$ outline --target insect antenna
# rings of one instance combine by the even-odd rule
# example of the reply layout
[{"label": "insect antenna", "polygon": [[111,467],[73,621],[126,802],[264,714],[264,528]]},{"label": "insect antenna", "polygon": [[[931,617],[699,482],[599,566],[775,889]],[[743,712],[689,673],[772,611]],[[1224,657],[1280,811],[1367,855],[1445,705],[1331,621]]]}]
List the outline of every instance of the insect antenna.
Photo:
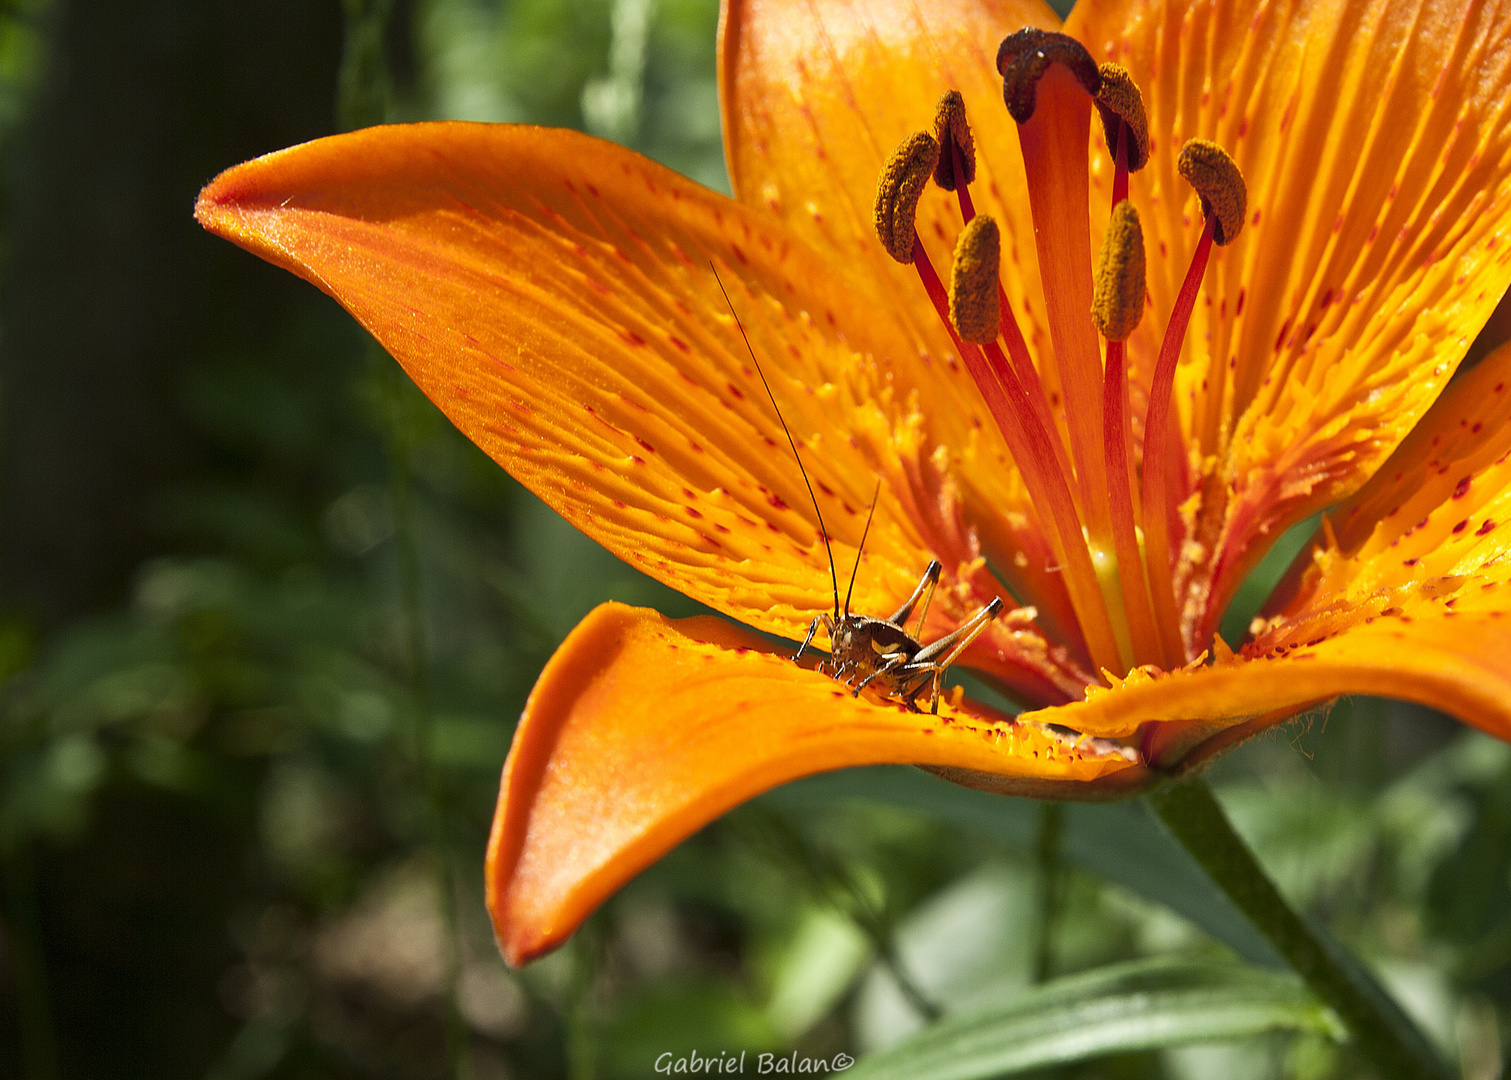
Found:
[{"label": "insect antenna", "polygon": [[[767,379],[755,355],[746,333],[726,289],[711,259],[710,267],[734,319],[754,365],[784,432],[798,465],[818,520],[820,533],[826,550],[832,585],[835,617],[839,618],[840,610],[836,570],[827,530],[809,478],[793,438],[786,424]],[[845,609],[848,613],[848,595]],[[868,515],[867,530],[870,522]]]},{"label": "insect antenna", "polygon": [[849,616],[851,598],[864,547],[869,531],[879,494],[881,480],[879,476],[873,494],[859,547],[847,590],[844,607],[844,615]]}]

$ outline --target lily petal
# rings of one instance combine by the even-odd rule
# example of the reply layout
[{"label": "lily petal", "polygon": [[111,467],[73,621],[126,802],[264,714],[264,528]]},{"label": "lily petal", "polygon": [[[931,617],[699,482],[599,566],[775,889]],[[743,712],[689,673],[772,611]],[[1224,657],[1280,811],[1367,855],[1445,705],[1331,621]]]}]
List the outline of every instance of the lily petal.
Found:
[{"label": "lily petal", "polygon": [[1322,540],[1312,548],[1291,601],[1237,657],[1220,648],[1217,664],[1155,678],[1136,676],[1111,692],[1094,688],[1084,703],[1028,714],[1037,719],[1067,724],[1085,732],[1123,731],[1130,717],[1184,723],[1163,731],[1156,759],[1166,765],[1179,764],[1188,750],[1202,760],[1234,740],[1320,701],[1349,692],[1403,698],[1445,710],[1498,737],[1511,739],[1511,424],[1511,346],[1505,346],[1455,382],[1352,506],[1344,506],[1338,533],[1325,525]]},{"label": "lily petal", "polygon": [[[1203,454],[1217,455],[1208,501],[1231,489],[1227,510],[1208,519],[1222,534],[1197,537],[1213,551],[1211,619],[1265,546],[1262,540],[1358,488],[1427,410],[1511,281],[1511,122],[1511,5],[1477,0],[1311,0],[1279,5],[1252,0],[1124,1],[1081,0],[1066,26],[1096,52],[1126,65],[1145,89],[1155,157],[1131,182],[1152,251],[1148,282],[1159,327],[1170,309],[1192,244],[1196,202],[1175,173],[1175,148],[1189,136],[1213,139],[1231,152],[1248,179],[1249,215],[1243,235],[1213,259],[1192,324],[1176,395],[1184,424]],[[1134,350],[1151,355],[1154,331],[1141,329]]]},{"label": "lily petal", "polygon": [[1431,604],[1425,595],[1410,599],[1386,616],[1368,616],[1329,637],[1295,642],[1292,648],[1137,681],[1109,690],[1093,690],[1086,701],[1025,714],[1024,719],[1072,726],[1089,733],[1125,730],[1130,721],[1172,722],[1153,760],[1163,768],[1194,766],[1235,742],[1317,704],[1345,694],[1365,694],[1409,700],[1443,710],[1501,739],[1511,739],[1511,593],[1504,572],[1476,579],[1456,609]]},{"label": "lily petal", "polygon": [[1051,793],[1064,787],[1135,782],[1146,774],[1115,744],[1066,736],[968,703],[941,702],[938,716],[915,714],[898,704],[858,698],[827,676],[801,668],[743,629],[711,617],[673,621],[651,611],[610,602],[590,613],[552,658],[529,698],[506,765],[487,855],[487,898],[499,942],[509,963],[518,965],[558,945],[609,895],[680,841],[733,806],[786,781],[832,769],[863,764],[908,763],[957,768],[1009,779],[1023,793]]},{"label": "lily petal", "polygon": [[[1330,602],[1348,591],[1350,576],[1367,563],[1367,559],[1415,535],[1411,553],[1401,553],[1396,578],[1412,576],[1404,560],[1420,553],[1423,542],[1431,539],[1434,510],[1457,505],[1459,514],[1468,514],[1463,499],[1479,500],[1495,483],[1483,473],[1511,449],[1511,347],[1510,343],[1492,352],[1471,370],[1460,372],[1424,417],[1364,487],[1346,501],[1330,509],[1309,546],[1300,553],[1266,605],[1265,616],[1314,608],[1320,593]],[[1457,516],[1449,528],[1465,518]]]},{"label": "lily petal", "polygon": [[[1420,439],[1415,432],[1402,449],[1420,451],[1412,457],[1400,452],[1388,462],[1379,483],[1371,482],[1355,505],[1343,507],[1337,532],[1328,520],[1311,550],[1296,596],[1262,630],[1251,649],[1274,651],[1333,630],[1344,623],[1420,614],[1419,609],[1450,620],[1470,612],[1498,611],[1505,602],[1498,592],[1511,570],[1507,565],[1511,545],[1511,427],[1504,422],[1511,410],[1511,346],[1506,346],[1455,383],[1430,413]],[[1504,631],[1471,643],[1474,648],[1493,645],[1511,654],[1511,640]],[[1405,486],[1419,469],[1420,486]],[[1499,422],[1491,428],[1475,417],[1486,417]],[[1374,514],[1372,528],[1363,515]]]},{"label": "lily petal", "polygon": [[1511,344],[1495,350],[1472,369],[1459,374],[1381,468],[1353,497],[1327,512],[1339,549],[1351,555],[1361,554],[1367,544],[1377,551],[1410,531],[1422,530],[1420,518],[1468,493],[1458,489],[1511,449]]},{"label": "lily petal", "polygon": [[[788,636],[801,636],[813,614],[833,605],[829,568],[800,474],[709,265],[716,262],[812,475],[841,569],[852,563],[878,473],[902,471],[893,435],[902,430],[925,458],[935,446],[908,385],[892,378],[897,345],[907,338],[885,312],[856,301],[807,247],[780,226],[619,147],[571,132],[514,126],[448,123],[377,128],[313,142],[230,169],[204,190],[196,212],[204,226],[313,281],[351,310],[463,432],[572,523],[647,573],[747,623]],[[885,487],[856,589],[856,611],[885,611],[907,596],[934,550]]]}]

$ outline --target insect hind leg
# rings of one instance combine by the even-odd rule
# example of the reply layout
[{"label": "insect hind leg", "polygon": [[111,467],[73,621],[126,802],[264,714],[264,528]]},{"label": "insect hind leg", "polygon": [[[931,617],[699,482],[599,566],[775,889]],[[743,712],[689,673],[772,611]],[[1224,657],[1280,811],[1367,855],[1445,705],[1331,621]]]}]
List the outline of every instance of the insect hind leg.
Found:
[{"label": "insect hind leg", "polygon": [[935,588],[941,575],[942,565],[936,558],[929,563],[913,593],[891,617],[888,622],[900,627],[907,621],[916,605],[922,600],[922,606],[920,610],[920,630]]},{"label": "insect hind leg", "polygon": [[965,650],[1000,614],[1004,606],[1000,597],[994,599],[955,630],[920,650],[905,670],[911,673],[927,675],[905,699],[917,710],[914,700],[924,687],[932,684],[931,713],[937,714],[943,675]]}]

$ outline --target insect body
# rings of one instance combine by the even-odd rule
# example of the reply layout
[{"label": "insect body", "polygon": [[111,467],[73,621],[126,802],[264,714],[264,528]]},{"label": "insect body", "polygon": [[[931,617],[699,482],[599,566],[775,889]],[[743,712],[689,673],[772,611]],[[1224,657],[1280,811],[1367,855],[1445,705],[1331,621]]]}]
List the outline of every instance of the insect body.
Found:
[{"label": "insect body", "polygon": [[796,459],[812,502],[826,550],[833,589],[833,611],[815,616],[793,660],[801,660],[822,624],[830,638],[830,660],[821,662],[818,668],[850,688],[855,696],[873,683],[918,712],[916,700],[925,688],[931,688],[930,711],[937,714],[943,675],[959,656],[1000,614],[1004,606],[1001,598],[994,598],[953,631],[926,646],[905,628],[915,607],[919,608],[918,633],[921,629],[943,566],[932,559],[912,594],[890,618],[885,619],[850,613],[850,599],[876,501],[873,497],[844,603],[840,606],[834,560],[825,524],[797,448],[722,282],[718,282]]},{"label": "insect body", "polygon": [[914,607],[922,600],[918,622],[920,633],[928,606],[942,569],[938,560],[931,560],[914,592],[890,618],[884,619],[850,613],[848,599],[843,612],[838,610],[815,617],[794,659],[800,659],[822,623],[829,635],[831,659],[819,667],[851,688],[855,694],[876,682],[917,711],[916,699],[925,687],[931,687],[931,712],[937,713],[943,674],[1000,613],[1004,603],[996,597],[952,632],[925,646],[904,628]]}]

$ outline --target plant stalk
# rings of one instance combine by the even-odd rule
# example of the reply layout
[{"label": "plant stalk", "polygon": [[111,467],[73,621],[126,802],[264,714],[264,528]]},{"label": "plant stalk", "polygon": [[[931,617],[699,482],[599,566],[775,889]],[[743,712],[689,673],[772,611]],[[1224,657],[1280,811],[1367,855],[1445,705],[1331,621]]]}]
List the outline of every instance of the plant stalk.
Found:
[{"label": "plant stalk", "polygon": [[1355,957],[1318,927],[1312,926],[1287,903],[1230,821],[1205,782],[1199,778],[1174,783],[1149,795],[1149,802],[1167,828],[1312,989],[1337,1014],[1352,1035],[1358,1051],[1387,1080],[1449,1080],[1454,1076],[1418,1027]]}]

